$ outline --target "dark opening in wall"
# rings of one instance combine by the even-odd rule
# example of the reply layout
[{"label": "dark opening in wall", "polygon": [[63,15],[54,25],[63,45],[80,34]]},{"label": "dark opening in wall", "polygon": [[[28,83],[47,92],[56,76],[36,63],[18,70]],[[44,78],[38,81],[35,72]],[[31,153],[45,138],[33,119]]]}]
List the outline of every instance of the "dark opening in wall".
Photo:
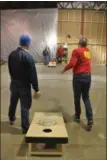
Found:
[{"label": "dark opening in wall", "polygon": [[11,1],[7,2],[0,2],[0,9],[29,9],[44,8],[57,8],[57,2],[48,2],[50,1],[46,2],[41,2],[37,1],[39,2],[33,1],[29,2],[31,1],[20,1],[22,2],[18,1],[12,2],[13,1],[9,2]]}]

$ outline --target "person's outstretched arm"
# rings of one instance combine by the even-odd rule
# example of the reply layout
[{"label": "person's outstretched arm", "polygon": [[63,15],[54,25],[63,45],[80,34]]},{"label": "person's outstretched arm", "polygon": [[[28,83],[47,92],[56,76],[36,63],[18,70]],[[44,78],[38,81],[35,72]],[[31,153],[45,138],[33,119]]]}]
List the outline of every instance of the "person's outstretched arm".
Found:
[{"label": "person's outstretched arm", "polygon": [[65,67],[62,72],[63,73],[71,69],[76,65],[77,61],[77,56],[76,51],[75,49],[72,53],[72,55],[69,62]]},{"label": "person's outstretched arm", "polygon": [[9,54],[8,61],[8,70],[11,77],[11,65],[10,56]]},{"label": "person's outstretched arm", "polygon": [[29,69],[30,81],[35,92],[34,93],[33,97],[35,98],[40,97],[41,93],[40,95],[38,80],[37,72],[36,68],[35,63],[32,57],[29,57],[28,59]]},{"label": "person's outstretched arm", "polygon": [[30,67],[29,65],[30,69],[29,67],[30,75],[30,80],[33,88],[35,92],[38,92],[39,90],[38,79],[37,72],[34,60],[32,59],[34,58],[30,58],[29,61],[29,63]]},{"label": "person's outstretched arm", "polygon": [[31,84],[35,92],[38,92],[39,90],[38,79],[37,72],[34,59],[29,55],[24,54],[24,60],[27,65],[28,69],[28,72],[30,73],[28,73],[30,81]]}]

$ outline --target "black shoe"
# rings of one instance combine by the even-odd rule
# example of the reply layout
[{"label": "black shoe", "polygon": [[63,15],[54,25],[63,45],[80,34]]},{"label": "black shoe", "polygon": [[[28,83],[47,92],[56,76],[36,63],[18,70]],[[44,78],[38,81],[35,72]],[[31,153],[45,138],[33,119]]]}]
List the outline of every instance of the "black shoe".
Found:
[{"label": "black shoe", "polygon": [[28,129],[22,129],[22,133],[25,134],[27,133]]},{"label": "black shoe", "polygon": [[78,116],[74,116],[74,120],[78,123],[80,123],[80,117]]},{"label": "black shoe", "polygon": [[64,117],[64,123],[67,123],[67,121]]},{"label": "black shoe", "polygon": [[10,121],[10,125],[14,125],[14,123],[16,119],[16,117],[15,117],[11,120]]},{"label": "black shoe", "polygon": [[87,131],[91,131],[92,129],[93,124],[93,120],[89,120],[91,121],[88,121],[87,127]]},{"label": "black shoe", "polygon": [[27,130],[22,130],[22,133],[25,134],[27,133]]}]

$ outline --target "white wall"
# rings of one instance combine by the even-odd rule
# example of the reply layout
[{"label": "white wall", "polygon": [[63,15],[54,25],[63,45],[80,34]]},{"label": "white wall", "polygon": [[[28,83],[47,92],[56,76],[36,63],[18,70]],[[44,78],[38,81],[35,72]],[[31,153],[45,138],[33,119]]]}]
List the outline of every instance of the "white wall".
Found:
[{"label": "white wall", "polygon": [[36,61],[42,61],[42,52],[45,46],[48,45],[52,56],[54,57],[56,53],[57,37],[57,9],[34,9],[32,10],[25,9],[21,10],[7,10],[1,11],[1,58],[5,60],[7,60],[8,56],[12,50],[14,50],[19,44],[19,39],[20,35],[24,34],[28,34],[31,38],[32,39],[32,43],[30,51],[31,55],[32,54]]}]

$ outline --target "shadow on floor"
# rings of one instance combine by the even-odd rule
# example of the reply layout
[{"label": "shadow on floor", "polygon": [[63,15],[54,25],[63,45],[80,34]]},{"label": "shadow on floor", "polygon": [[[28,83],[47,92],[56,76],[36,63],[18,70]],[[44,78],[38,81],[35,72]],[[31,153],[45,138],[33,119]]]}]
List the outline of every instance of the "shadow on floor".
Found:
[{"label": "shadow on floor", "polygon": [[89,131],[87,129],[87,125],[85,125],[81,120],[79,124],[84,130]]},{"label": "shadow on floor", "polygon": [[[66,123],[71,123],[73,122],[78,123],[76,122],[75,121],[74,115],[71,116],[62,109],[63,107],[60,106],[59,109],[60,107],[60,113],[61,111],[65,122]],[[85,130],[87,131],[87,128],[85,124],[84,124],[81,120],[79,124],[80,126],[81,127]]]},{"label": "shadow on floor", "polygon": [[12,127],[9,123],[10,122],[1,122],[1,133],[5,133],[16,134],[22,134],[20,129],[16,128],[15,128],[14,124]]},{"label": "shadow on floor", "polygon": [[18,151],[17,156],[22,157],[26,157],[28,150],[28,145],[25,141],[25,139],[23,139],[22,144],[21,142],[20,147]]}]

